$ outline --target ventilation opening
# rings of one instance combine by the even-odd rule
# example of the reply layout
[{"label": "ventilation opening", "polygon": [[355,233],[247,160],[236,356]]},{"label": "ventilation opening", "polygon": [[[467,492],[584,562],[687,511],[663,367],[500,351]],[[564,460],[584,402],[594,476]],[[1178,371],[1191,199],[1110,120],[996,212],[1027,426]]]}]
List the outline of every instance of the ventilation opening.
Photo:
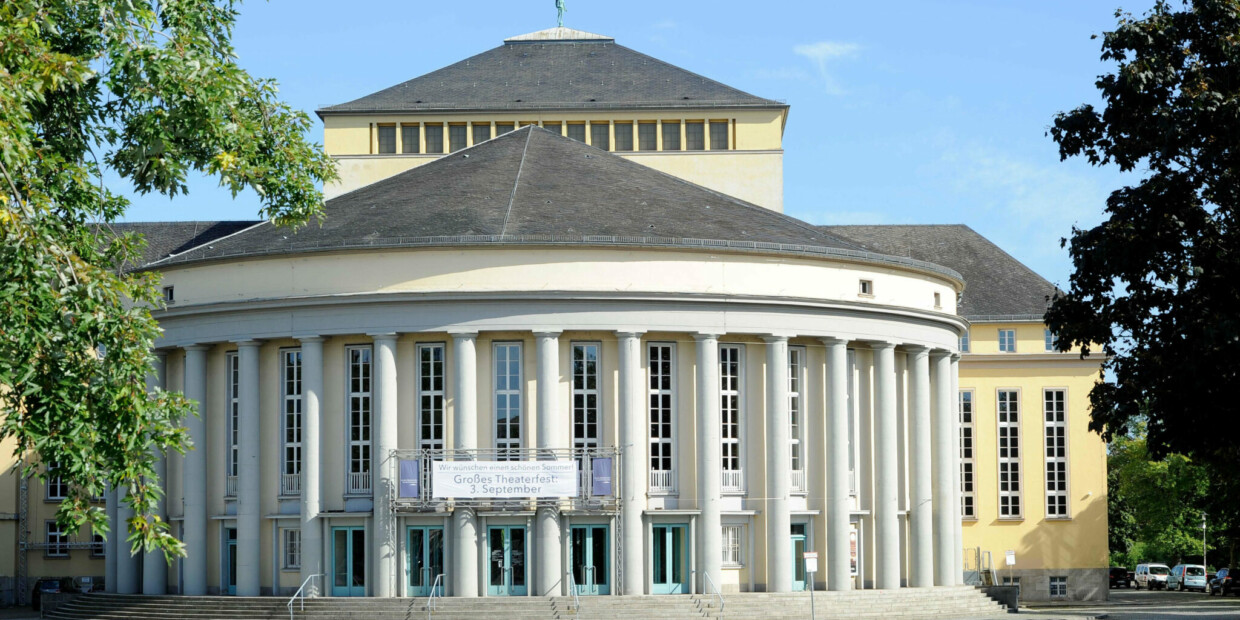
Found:
[{"label": "ventilation opening", "polygon": [[864,296],[873,296],[873,282],[870,280],[863,280],[865,279],[859,281],[859,295]]}]

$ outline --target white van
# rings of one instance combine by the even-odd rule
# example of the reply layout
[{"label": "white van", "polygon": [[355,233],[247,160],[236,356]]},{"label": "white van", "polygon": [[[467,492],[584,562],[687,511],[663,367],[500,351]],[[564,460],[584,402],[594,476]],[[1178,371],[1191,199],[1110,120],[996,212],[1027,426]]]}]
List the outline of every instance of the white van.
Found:
[{"label": "white van", "polygon": [[1136,569],[1134,576],[1135,588],[1139,590],[1145,588],[1150,590],[1159,589],[1166,589],[1167,582],[1167,578],[1170,573],[1170,569],[1166,564],[1152,563],[1147,564],[1139,564]]}]

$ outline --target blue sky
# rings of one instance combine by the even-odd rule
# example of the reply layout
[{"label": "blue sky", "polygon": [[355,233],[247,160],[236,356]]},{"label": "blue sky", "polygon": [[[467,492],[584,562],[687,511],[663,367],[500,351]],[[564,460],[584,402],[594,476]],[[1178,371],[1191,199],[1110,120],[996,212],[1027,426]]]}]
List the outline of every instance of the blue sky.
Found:
[{"label": "blue sky", "polygon": [[[1078,159],[1060,163],[1056,146],[1045,133],[1056,112],[1099,100],[1093,81],[1108,68],[1099,61],[1099,42],[1089,37],[1114,27],[1118,0],[961,1],[813,2],[681,2],[569,0],[566,26],[612,36],[618,43],[760,96],[784,100],[792,106],[785,134],[785,212],[816,224],[966,223],[1052,281],[1065,286],[1072,264],[1058,242],[1075,225],[1088,227],[1100,221],[1106,196],[1125,179],[1114,169],[1094,169]],[[272,0],[243,3],[235,40],[241,64],[255,75],[276,78],[286,101],[308,113],[321,106],[350,100],[497,46],[507,37],[556,25],[554,0],[458,0],[454,2],[355,0],[348,2]],[[129,221],[255,219],[258,205],[253,195],[230,196],[209,179],[193,180],[188,197],[134,196]],[[1122,7],[1137,14],[1146,11],[1150,0]],[[314,116],[313,140],[322,141],[322,128]]]}]

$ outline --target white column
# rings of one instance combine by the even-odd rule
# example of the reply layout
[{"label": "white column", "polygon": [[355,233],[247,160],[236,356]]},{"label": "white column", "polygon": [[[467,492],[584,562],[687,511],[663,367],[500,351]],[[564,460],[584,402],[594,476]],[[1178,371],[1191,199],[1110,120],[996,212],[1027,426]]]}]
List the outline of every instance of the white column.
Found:
[{"label": "white column", "polygon": [[951,431],[950,438],[951,469],[953,478],[950,503],[948,507],[953,517],[955,535],[953,539],[955,544],[954,553],[954,565],[951,571],[951,585],[964,583],[963,576],[963,529],[961,517],[961,504],[962,500],[960,480],[961,463],[959,445],[960,431],[959,402],[959,362],[961,357],[958,353],[951,356],[949,402]]},{"label": "white column", "polygon": [[899,520],[898,515],[898,488],[897,399],[894,343],[881,342],[873,344],[875,362],[875,404],[874,408],[875,426],[875,494],[873,505],[876,540],[876,587],[880,589],[898,589],[901,581]]},{"label": "white column", "polygon": [[826,565],[828,589],[832,591],[844,591],[852,589],[851,564],[849,476],[849,431],[847,383],[848,379],[846,340],[824,337],[822,341],[826,347],[826,406],[828,452],[826,477],[827,561]]},{"label": "white column", "polygon": [[262,476],[260,465],[260,420],[259,359],[260,341],[249,340],[237,343],[239,372],[238,396],[239,400],[237,498],[237,581],[236,596],[260,596],[261,507],[260,482]]},{"label": "white column", "polygon": [[697,481],[700,513],[696,530],[699,561],[696,568],[702,575],[695,581],[699,592],[708,592],[706,574],[718,588],[721,578],[722,554],[721,508],[720,503],[721,469],[720,371],[717,334],[700,333],[695,335],[696,351],[697,414],[699,438],[698,446]]},{"label": "white column", "polygon": [[182,561],[182,569],[185,595],[201,596],[207,594],[207,490],[206,486],[207,438],[205,430],[206,400],[207,346],[196,345],[185,348],[184,376],[184,393],[187,399],[194,403],[195,412],[186,418],[185,423],[192,446],[184,457],[182,474],[183,512],[183,541],[186,547],[186,556]]},{"label": "white column", "polygon": [[952,452],[957,447],[953,439],[951,418],[953,414],[949,352],[936,350],[930,354],[933,389],[933,469],[934,473],[933,510],[935,546],[934,580],[936,585],[943,586],[955,585],[954,572],[956,527],[959,521],[958,512],[953,513],[952,506],[953,489],[959,485],[959,477],[953,467]]},{"label": "white column", "polygon": [[766,369],[767,497],[765,517],[768,543],[767,572],[767,592],[791,592],[792,558],[790,538],[790,426],[788,392],[789,386],[789,367],[788,338],[781,336],[766,337]]},{"label": "white column", "polygon": [[[162,595],[167,593],[167,563],[162,550],[145,552],[143,559],[142,593],[148,595]],[[156,352],[152,375],[148,378],[148,389],[163,388],[166,384],[166,354]],[[154,462],[153,466],[155,477],[166,492],[167,474],[165,453],[153,451]],[[157,499],[154,513],[162,522],[167,523],[166,497],[162,496]]]},{"label": "white column", "polygon": [[117,557],[117,594],[136,594],[141,593],[140,555],[131,552],[132,547],[128,541],[129,531],[128,522],[134,515],[134,510],[125,502],[129,489],[122,487],[115,491],[117,510],[117,520],[116,527],[118,552]]},{"label": "white column", "polygon": [[394,495],[394,465],[391,461],[391,454],[398,446],[396,351],[396,335],[392,333],[371,334],[374,342],[374,382],[375,386],[372,466],[374,538],[372,548],[375,570],[373,592],[374,597],[391,597],[397,594],[395,589],[397,554],[396,527],[391,511],[391,502]]},{"label": "white column", "polygon": [[318,588],[326,586],[326,572],[323,562],[323,543],[318,516],[321,508],[320,499],[320,431],[321,402],[323,394],[323,337],[301,337],[302,415],[302,456],[300,466],[301,485],[300,504],[301,559],[300,578],[303,583],[313,575],[324,575],[307,584],[307,595],[316,596],[320,593]]},{"label": "white column", "polygon": [[643,406],[642,390],[644,383],[641,368],[641,341],[639,332],[618,332],[619,374],[619,427],[622,467],[621,487],[622,573],[621,594],[626,595],[641,595],[645,593],[645,569],[643,512],[646,506],[647,476],[647,453],[646,410]]},{"label": "white column", "polygon": [[[477,418],[476,395],[477,387],[476,332],[452,333],[454,340],[454,377],[453,436],[455,450],[477,450]],[[453,533],[454,537],[451,592],[455,597],[475,597],[479,595],[478,578],[478,525],[475,510],[457,507],[453,514]]]},{"label": "white column", "polygon": [[911,560],[910,583],[911,587],[930,587],[934,585],[934,555],[931,446],[932,442],[929,351],[926,347],[912,346],[907,348],[908,352],[910,414],[908,435],[911,446],[910,489]]},{"label": "white column", "polygon": [[109,483],[105,488],[105,511],[110,530],[105,540],[105,593],[117,593],[117,560],[119,546],[117,540],[123,537],[123,531],[119,526],[117,499],[114,489]]},{"label": "white column", "polygon": [[[536,399],[537,411],[535,415],[537,430],[536,445],[540,459],[553,460],[557,458],[553,451],[568,448],[568,430],[571,423],[561,418],[558,405],[560,396],[559,331],[535,331],[537,364],[536,373]],[[562,541],[558,509],[551,507],[538,507],[536,514],[536,536],[535,545],[537,552],[534,562],[536,571],[535,594],[539,596],[560,596],[564,591],[562,584]]]}]

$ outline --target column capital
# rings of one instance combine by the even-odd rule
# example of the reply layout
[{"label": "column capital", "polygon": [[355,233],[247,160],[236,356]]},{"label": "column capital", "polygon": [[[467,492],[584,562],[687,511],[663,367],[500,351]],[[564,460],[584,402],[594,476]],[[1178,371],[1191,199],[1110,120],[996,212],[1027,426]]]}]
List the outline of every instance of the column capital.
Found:
[{"label": "column capital", "polygon": [[874,350],[881,350],[894,349],[897,343],[889,341],[880,341],[874,340],[872,341],[865,341],[864,344]]},{"label": "column capital", "polygon": [[462,329],[452,330],[454,329],[448,330],[448,334],[457,340],[472,339],[477,339],[479,332],[476,330]]},{"label": "column capital", "polygon": [[925,354],[932,350],[928,347],[921,345],[905,345],[904,348],[907,353],[912,354]]},{"label": "column capital", "polygon": [[848,341],[845,339],[836,337],[832,337],[820,337],[819,340],[826,346],[846,345]]},{"label": "column capital", "polygon": [[717,340],[723,334],[712,332],[695,332],[691,335],[693,335],[694,339],[699,342],[703,342],[709,340]]},{"label": "column capital", "polygon": [[382,332],[370,332],[365,334],[377,342],[381,340],[395,340],[398,336],[397,332],[386,331]]},{"label": "column capital", "polygon": [[935,359],[952,356],[953,352],[946,349],[934,348],[930,350],[930,358]]},{"label": "column capital", "polygon": [[787,335],[771,333],[771,334],[762,335],[761,338],[768,344],[785,343],[792,337]]},{"label": "column capital", "polygon": [[614,331],[618,339],[629,338],[639,338],[646,333],[646,330],[628,329],[623,329]]},{"label": "column capital", "polygon": [[558,338],[562,334],[562,330],[549,330],[544,329],[540,330],[532,330],[532,333],[538,338]]},{"label": "column capital", "polygon": [[234,341],[233,343],[240,348],[243,347],[257,347],[262,345],[264,341],[257,339],[247,339],[245,340]]},{"label": "column capital", "polygon": [[960,362],[958,361],[962,358],[961,354],[956,352],[953,352],[950,354],[951,360],[953,363]]},{"label": "column capital", "polygon": [[325,337],[318,335],[308,335],[295,335],[292,337],[302,343],[323,343],[326,339]]},{"label": "column capital", "polygon": [[211,349],[211,345],[205,344],[192,344],[181,347],[184,351],[207,351]]}]

